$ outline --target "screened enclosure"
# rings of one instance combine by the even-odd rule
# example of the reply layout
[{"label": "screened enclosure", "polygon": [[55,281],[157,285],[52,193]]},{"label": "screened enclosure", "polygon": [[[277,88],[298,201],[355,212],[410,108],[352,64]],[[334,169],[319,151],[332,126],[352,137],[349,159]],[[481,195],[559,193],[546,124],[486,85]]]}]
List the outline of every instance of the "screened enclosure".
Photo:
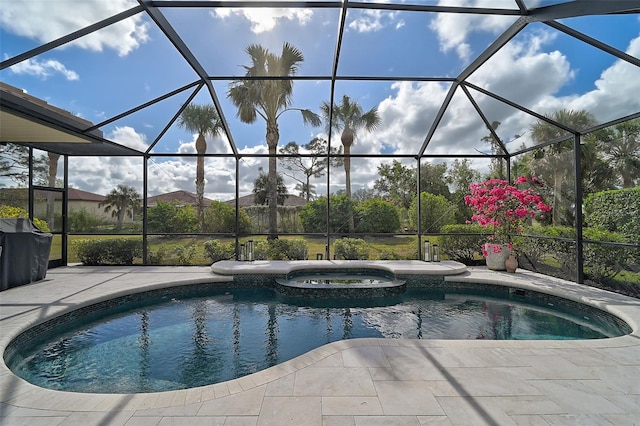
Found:
[{"label": "screened enclosure", "polygon": [[58,1],[25,0],[3,5],[0,23],[2,60],[0,68],[0,217],[30,217],[42,229],[54,234],[49,266],[77,263],[163,265],[204,265],[226,258],[251,259],[423,259],[424,241],[439,245],[444,258],[472,265],[483,264],[481,246],[493,230],[473,224],[471,208],[465,201],[470,184],[496,179],[514,182],[521,176],[536,180],[536,189],[553,210],[528,219],[521,228],[508,230],[522,268],[637,295],[640,276],[640,1],[433,0],[413,1]]}]

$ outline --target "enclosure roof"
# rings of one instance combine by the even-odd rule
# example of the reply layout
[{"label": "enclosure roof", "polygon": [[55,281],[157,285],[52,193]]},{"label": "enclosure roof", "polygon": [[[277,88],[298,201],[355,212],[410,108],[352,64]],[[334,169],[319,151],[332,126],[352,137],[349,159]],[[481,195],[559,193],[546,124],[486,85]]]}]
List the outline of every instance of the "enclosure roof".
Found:
[{"label": "enclosure roof", "polygon": [[106,156],[141,155],[141,153],[103,138],[102,131],[96,130],[84,133],[82,130],[94,124],[73,115],[69,112],[53,106],[42,100],[29,95],[19,89],[7,84],[0,82],[0,124],[0,141],[4,143],[17,143],[44,150],[69,155],[99,155]]},{"label": "enclosure roof", "polygon": [[[598,127],[640,115],[636,86],[640,78],[639,0],[599,0],[587,1],[535,0],[232,1],[148,0],[113,2],[106,0],[92,0],[84,2],[25,0],[2,17],[0,117],[2,124],[0,142],[13,142],[72,156],[196,155],[184,147],[194,136],[179,125],[179,116],[189,103],[214,104],[221,118],[222,134],[209,149],[208,155],[240,156],[264,152],[264,123],[243,123],[227,94],[234,82],[241,81],[250,62],[248,46],[259,45],[278,55],[286,42],[305,55],[294,75],[270,73],[269,80],[291,79],[296,85],[288,107],[318,111],[322,102],[340,103],[344,94],[356,100],[366,110],[375,106],[384,118],[378,133],[353,152],[370,155],[467,156],[491,154],[481,142],[483,134],[497,141],[502,156],[530,147],[523,132],[535,121],[546,121],[567,134],[589,131],[555,122],[548,113],[561,108],[585,109],[597,117]],[[281,142],[307,143],[313,130],[292,114],[279,120]],[[415,99],[410,108],[400,100]],[[329,144],[340,145],[328,134]]]}]

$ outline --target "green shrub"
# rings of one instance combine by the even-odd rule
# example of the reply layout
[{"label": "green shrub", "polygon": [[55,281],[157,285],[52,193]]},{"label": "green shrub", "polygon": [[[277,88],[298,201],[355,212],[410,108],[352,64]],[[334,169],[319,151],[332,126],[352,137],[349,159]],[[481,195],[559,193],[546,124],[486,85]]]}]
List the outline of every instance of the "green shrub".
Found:
[{"label": "green shrub", "polygon": [[[90,213],[84,208],[77,210],[70,210],[68,216],[68,224],[70,232],[81,233],[94,231],[99,228],[108,224],[108,222],[103,218]],[[61,223],[61,217],[59,223]]]},{"label": "green shrub", "polygon": [[632,242],[636,244],[640,244],[640,187],[617,190],[604,191],[588,195],[585,201],[585,222],[588,227],[623,233]]},{"label": "green shrub", "polygon": [[141,257],[142,253],[142,240],[138,239],[109,239],[107,240],[81,240],[75,241],[72,248],[76,251],[77,256],[84,265],[132,265],[135,258]]},{"label": "green shrub", "polygon": [[379,259],[382,260],[401,260],[401,256],[394,251],[392,250],[382,250],[379,255]]},{"label": "green shrub", "polygon": [[346,260],[364,260],[368,259],[370,248],[367,242],[361,239],[353,238],[344,238],[334,241],[334,252],[337,258],[342,258]]},{"label": "green shrub", "polygon": [[[597,280],[611,278],[618,274],[621,271],[627,269],[631,262],[634,254],[633,249],[625,247],[616,247],[586,242],[583,246],[584,266],[586,273]],[[589,228],[583,229],[583,236],[585,240],[614,242],[623,243],[628,241],[624,234]]]},{"label": "green shrub", "polygon": [[286,240],[288,243],[288,247],[286,253],[287,258],[290,260],[304,260],[308,259],[308,248],[307,244],[305,240],[301,238],[298,239]]},{"label": "green shrub", "polygon": [[355,214],[356,232],[367,233],[392,233],[397,232],[400,228],[400,221],[396,207],[390,203],[380,199],[369,199],[359,204],[356,208]]},{"label": "green shrub", "polygon": [[[441,195],[436,195],[426,192],[422,192],[420,196],[421,208],[420,212],[422,233],[440,233],[443,226],[455,223],[456,219],[457,206],[456,206]],[[418,215],[418,207],[417,202],[418,198],[416,196],[409,207],[409,223],[413,229],[417,229]]]},{"label": "green shrub", "polygon": [[[487,242],[487,236],[482,234],[486,232],[486,228],[476,224],[457,224],[453,225],[444,225],[440,231],[448,235],[439,236],[440,249],[442,250],[442,254],[446,255],[449,259],[461,262],[468,265],[473,264],[476,256],[482,254],[482,245]],[[482,235],[459,235],[461,234],[480,234]]]},{"label": "green shrub", "polygon": [[164,247],[160,247],[156,250],[149,250],[147,253],[147,264],[150,265],[161,265],[166,255],[166,251]]},{"label": "green shrub", "polygon": [[289,246],[288,241],[283,239],[271,239],[267,241],[268,247],[268,260],[288,260],[287,253]]},{"label": "green shrub", "polygon": [[[0,205],[0,218],[28,218],[28,212],[22,208],[5,205]],[[33,221],[34,225],[39,229],[44,232],[50,232],[50,229],[46,221],[34,217]]]},{"label": "green shrub", "polygon": [[271,239],[269,240],[260,240],[255,242],[254,247],[254,256],[255,260],[304,260],[308,259],[308,247],[306,241],[303,239]]},{"label": "green shrub", "polygon": [[[327,198],[323,197],[319,199],[308,203],[304,205],[300,212],[300,218],[304,231],[308,233],[323,233],[327,231]],[[329,231],[333,233],[344,233],[348,232],[349,218],[349,213],[354,209],[354,202],[350,200],[346,195],[338,195],[336,196],[331,196],[329,200],[330,204],[330,214]]]},{"label": "green shrub", "polygon": [[191,261],[195,255],[195,250],[196,250],[194,245],[187,245],[185,246],[177,246],[175,249],[178,265],[186,266],[191,264]]},{"label": "green shrub", "polygon": [[571,274],[575,274],[576,266],[576,242],[575,244],[576,233],[575,228],[566,226],[543,226],[536,229],[536,234],[542,238],[536,238],[516,237],[515,240],[518,252],[528,258],[531,262],[548,263],[550,259],[554,259],[560,266]]},{"label": "green shrub", "polygon": [[[611,232],[592,228],[584,228],[583,233],[584,242],[583,247],[583,253],[585,273],[597,280],[613,277],[633,263],[634,249],[625,247],[616,247],[588,242],[592,241],[615,242],[622,243],[629,242],[626,236],[620,233]],[[537,229],[538,233],[547,238],[540,238],[530,239],[525,249],[521,249],[523,253],[544,262],[543,256],[553,256],[563,269],[574,275],[576,271],[576,260],[577,252],[575,240],[576,236],[575,229],[571,227],[560,227],[546,226]]]},{"label": "green shrub", "polygon": [[158,201],[157,205],[149,208],[147,216],[149,233],[189,233],[198,231],[197,213],[194,207],[190,205],[181,205],[177,202],[170,202]]},{"label": "green shrub", "polygon": [[227,260],[233,258],[235,253],[234,242],[229,242],[227,243],[216,240],[204,241],[204,255],[211,260],[212,263],[223,260]]},{"label": "green shrub", "polygon": [[270,260],[269,254],[270,246],[267,240],[259,240],[254,242],[254,260]]},{"label": "green shrub", "polygon": [[[211,205],[205,209],[204,214],[205,217],[204,232],[209,233],[234,233],[236,224],[235,219],[235,208],[219,201],[212,201]],[[241,208],[238,215],[239,223],[239,234],[246,234],[251,232],[251,221],[247,213]]]}]

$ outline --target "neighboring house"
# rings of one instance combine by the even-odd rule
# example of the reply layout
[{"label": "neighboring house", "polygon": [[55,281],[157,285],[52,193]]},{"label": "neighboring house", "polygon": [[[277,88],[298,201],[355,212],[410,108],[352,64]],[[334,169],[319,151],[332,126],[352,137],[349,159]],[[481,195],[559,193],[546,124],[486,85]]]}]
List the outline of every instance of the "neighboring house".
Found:
[{"label": "neighboring house", "polygon": [[[148,197],[147,202],[147,207],[152,207],[156,206],[159,201],[171,203],[176,203],[180,205],[190,205],[197,206],[197,198],[196,194],[187,191],[181,190],[172,192],[158,195],[154,196]],[[204,197],[203,201],[204,207],[209,207],[213,200]]]},{"label": "neighboring house", "polygon": [[[73,188],[68,188],[68,211],[78,211],[84,209],[90,215],[105,219],[110,222],[115,222],[117,219],[112,217],[111,212],[107,213],[104,212],[105,206],[98,205],[106,200],[105,196],[77,189]],[[60,198],[58,193],[57,195],[56,199]]]},{"label": "neighboring house", "polygon": [[[104,210],[106,206],[100,206],[100,203],[106,200],[105,196],[73,188],[69,188],[67,193],[68,195],[68,208],[69,212],[79,211],[84,209],[87,213],[98,218],[103,219],[110,223],[114,223],[118,220],[112,216],[111,211],[107,213]],[[0,188],[0,204],[5,204],[18,206],[28,210],[28,190],[25,188]],[[34,213],[36,217],[46,220],[47,202],[46,193],[42,191],[36,190],[34,196]],[[47,193],[53,194],[53,198],[58,206],[55,210],[58,214],[60,213],[62,196],[60,192]],[[132,220],[131,214],[128,214],[126,218]]]},{"label": "neighboring house", "polygon": [[[101,195],[73,188],[68,188],[68,205],[69,211],[85,209],[90,214],[111,219],[111,214],[104,213],[104,207],[99,207],[99,204],[107,198]],[[7,203],[5,204],[20,206],[26,209],[28,208],[28,189],[24,188],[2,188],[0,191],[0,204]],[[35,213],[37,217],[46,211],[46,194],[41,191],[35,190]],[[61,202],[63,195],[59,192],[53,192],[55,202]]]}]

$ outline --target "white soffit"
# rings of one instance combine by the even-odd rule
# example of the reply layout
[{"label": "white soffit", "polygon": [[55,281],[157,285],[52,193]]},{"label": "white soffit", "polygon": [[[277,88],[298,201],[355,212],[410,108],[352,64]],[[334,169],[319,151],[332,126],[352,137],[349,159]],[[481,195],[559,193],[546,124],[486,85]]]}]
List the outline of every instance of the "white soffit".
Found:
[{"label": "white soffit", "polygon": [[19,116],[6,111],[0,111],[0,142],[7,143],[90,143],[89,140],[59,130],[45,125]]}]

